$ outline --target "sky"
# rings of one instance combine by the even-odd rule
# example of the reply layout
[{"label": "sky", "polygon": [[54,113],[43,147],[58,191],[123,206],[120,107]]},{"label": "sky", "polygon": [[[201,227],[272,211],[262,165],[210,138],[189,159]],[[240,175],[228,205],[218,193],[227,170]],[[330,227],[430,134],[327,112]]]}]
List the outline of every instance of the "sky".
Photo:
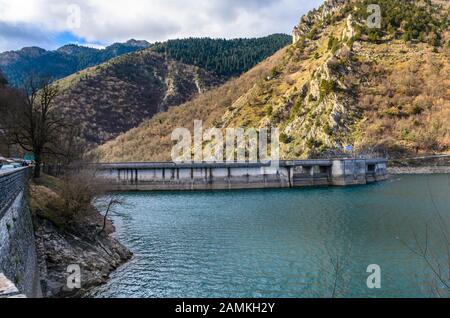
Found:
[{"label": "sky", "polygon": [[37,46],[47,49],[55,49],[63,45],[71,43],[100,48],[116,42],[124,42],[130,39],[146,40],[150,42],[163,41],[176,38],[197,37],[229,38],[244,37],[257,37],[277,33],[290,33],[303,14],[320,5],[324,0],[0,0],[0,52],[19,49],[28,46]]}]

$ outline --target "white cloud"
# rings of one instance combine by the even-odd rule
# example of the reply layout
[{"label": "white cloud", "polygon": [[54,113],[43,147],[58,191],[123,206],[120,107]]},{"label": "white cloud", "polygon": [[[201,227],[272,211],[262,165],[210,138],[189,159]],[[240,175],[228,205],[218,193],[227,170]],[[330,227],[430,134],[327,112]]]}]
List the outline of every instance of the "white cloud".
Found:
[{"label": "white cloud", "polygon": [[[151,42],[165,40],[169,38],[197,37],[202,36],[232,38],[261,36],[278,32],[290,32],[293,26],[299,19],[301,15],[320,4],[324,0],[163,0],[43,0],[0,0],[0,23],[13,27],[37,30],[35,34],[57,34],[63,32],[69,32],[89,42],[107,44],[118,41],[125,41],[131,38],[144,39]],[[0,34],[0,49],[5,47],[18,48],[14,40],[6,34]],[[68,9],[73,4],[79,6],[81,15],[79,28],[71,28],[74,20],[73,12]]]}]

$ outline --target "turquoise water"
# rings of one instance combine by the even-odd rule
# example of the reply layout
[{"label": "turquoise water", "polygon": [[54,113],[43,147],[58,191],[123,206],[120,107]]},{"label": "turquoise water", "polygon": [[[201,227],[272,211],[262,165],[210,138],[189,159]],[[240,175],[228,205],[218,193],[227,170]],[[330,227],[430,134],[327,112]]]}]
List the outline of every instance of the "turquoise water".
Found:
[{"label": "turquoise water", "polygon": [[[386,182],[362,187],[238,191],[129,193],[124,196],[133,207],[124,208],[121,215],[113,216],[117,230],[116,237],[134,252],[134,258],[112,275],[109,283],[92,292],[91,297],[330,297],[334,295],[340,297],[427,297],[435,295],[429,291],[437,285],[424,261],[410,250],[416,242],[424,243],[428,233],[429,249],[434,261],[448,271],[446,247],[439,227],[450,220],[450,175],[435,175],[430,176],[408,176],[394,177]],[[369,289],[366,282],[369,275],[366,271],[370,263],[381,266],[381,289]]]}]

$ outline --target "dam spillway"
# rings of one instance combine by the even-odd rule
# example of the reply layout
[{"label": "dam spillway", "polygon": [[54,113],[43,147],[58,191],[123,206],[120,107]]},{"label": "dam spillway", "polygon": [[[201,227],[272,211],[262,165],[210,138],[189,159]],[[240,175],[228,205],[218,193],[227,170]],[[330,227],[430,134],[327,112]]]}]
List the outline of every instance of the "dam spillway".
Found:
[{"label": "dam spillway", "polygon": [[240,189],[277,188],[292,188],[314,186],[338,186],[361,185],[386,180],[388,176],[387,171],[387,159],[331,159],[329,160],[298,160],[261,163],[236,162],[232,163],[107,163],[95,165],[96,175],[109,191],[174,191]]}]

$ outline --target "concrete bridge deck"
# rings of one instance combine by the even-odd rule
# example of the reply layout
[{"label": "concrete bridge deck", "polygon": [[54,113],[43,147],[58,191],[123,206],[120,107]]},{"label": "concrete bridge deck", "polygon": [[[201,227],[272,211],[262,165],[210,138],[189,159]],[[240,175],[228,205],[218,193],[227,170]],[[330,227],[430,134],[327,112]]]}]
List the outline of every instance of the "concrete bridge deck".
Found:
[{"label": "concrete bridge deck", "polygon": [[328,160],[297,160],[273,162],[263,162],[203,163],[184,163],[162,162],[140,163],[104,163],[94,165],[98,177],[102,179],[107,188],[112,191],[148,191],[171,190],[199,190],[232,189],[277,188],[289,188],[311,186],[340,186],[364,184],[380,181],[387,179],[387,159],[330,159]]}]

